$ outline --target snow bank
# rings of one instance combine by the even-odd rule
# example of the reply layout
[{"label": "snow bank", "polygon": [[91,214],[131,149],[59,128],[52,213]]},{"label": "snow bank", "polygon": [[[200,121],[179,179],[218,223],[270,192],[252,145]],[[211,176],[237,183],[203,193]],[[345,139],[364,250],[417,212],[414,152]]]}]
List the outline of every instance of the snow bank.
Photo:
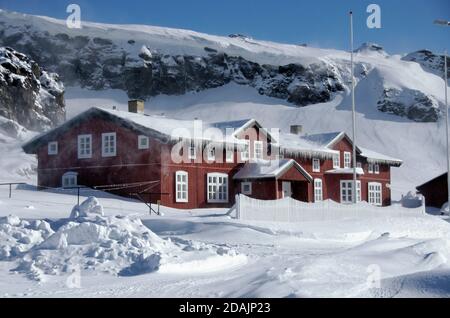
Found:
[{"label": "snow bank", "polygon": [[236,259],[240,265],[246,260],[245,255],[239,255],[231,249],[181,240],[173,242],[169,239],[163,239],[144,226],[139,218],[135,217],[117,216],[104,217],[103,208],[95,197],[90,197],[81,204],[73,209],[70,218],[65,220],[56,231],[52,230],[48,222],[37,220],[29,223],[14,216],[0,218],[0,260],[18,260],[18,265],[15,271],[22,273],[31,279],[42,281],[49,275],[71,274],[75,269],[86,270],[96,270],[122,276],[136,275],[158,271],[166,266],[178,266],[178,272],[191,270],[189,264],[202,268],[202,264],[214,271],[214,264],[218,264],[218,270],[236,265]]},{"label": "snow bank", "polygon": [[441,213],[449,215],[450,214],[449,211],[449,206],[448,202],[447,202],[443,204],[440,211]]},{"label": "snow bank", "polygon": [[38,220],[30,222],[23,220],[21,220],[17,217],[12,215],[0,218],[0,261],[5,261],[16,257],[20,257],[23,253],[35,245],[40,243],[53,234],[53,231],[47,222]]}]

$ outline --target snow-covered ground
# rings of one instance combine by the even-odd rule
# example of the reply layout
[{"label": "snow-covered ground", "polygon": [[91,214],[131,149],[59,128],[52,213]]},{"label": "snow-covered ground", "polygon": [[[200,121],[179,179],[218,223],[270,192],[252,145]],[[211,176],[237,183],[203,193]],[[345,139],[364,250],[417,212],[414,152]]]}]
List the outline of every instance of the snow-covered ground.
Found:
[{"label": "snow-covered ground", "polygon": [[[450,224],[440,217],[430,215],[393,217],[387,212],[385,216],[368,221],[361,218],[353,218],[337,221],[290,223],[244,222],[234,219],[223,209],[180,211],[163,207],[163,216],[149,215],[147,207],[141,203],[120,198],[97,191],[82,194],[82,199],[95,194],[103,210],[95,209],[96,201],[91,202],[92,213],[84,218],[67,220],[77,199],[75,193],[61,193],[62,191],[37,191],[31,186],[20,186],[9,200],[6,188],[0,190],[0,249],[3,253],[0,263],[0,296],[7,297],[268,297],[407,297],[450,297],[450,268],[448,261],[450,254]],[[20,218],[1,218],[13,213]],[[5,249],[11,252],[8,260],[4,254]],[[17,249],[4,248],[9,245]]]}]

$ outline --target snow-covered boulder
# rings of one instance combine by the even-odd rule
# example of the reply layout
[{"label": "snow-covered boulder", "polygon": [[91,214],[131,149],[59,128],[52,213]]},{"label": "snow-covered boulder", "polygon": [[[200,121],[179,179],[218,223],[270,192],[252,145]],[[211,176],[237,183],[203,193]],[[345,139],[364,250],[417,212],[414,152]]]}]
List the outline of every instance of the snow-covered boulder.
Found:
[{"label": "snow-covered boulder", "polygon": [[70,219],[75,219],[81,217],[100,216],[104,216],[103,208],[95,197],[89,197],[78,206],[78,205],[74,206],[70,215]]},{"label": "snow-covered boulder", "polygon": [[406,195],[402,197],[401,202],[402,206],[408,208],[416,208],[421,206],[423,202],[423,196],[419,194],[417,194],[411,191],[409,191]]}]

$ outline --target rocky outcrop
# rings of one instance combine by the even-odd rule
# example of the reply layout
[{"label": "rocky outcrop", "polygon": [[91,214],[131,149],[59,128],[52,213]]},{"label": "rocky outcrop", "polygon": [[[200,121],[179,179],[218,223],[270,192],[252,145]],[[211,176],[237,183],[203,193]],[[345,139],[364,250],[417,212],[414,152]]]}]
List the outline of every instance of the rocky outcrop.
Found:
[{"label": "rocky outcrop", "polygon": [[383,95],[379,101],[377,107],[380,111],[408,118],[418,122],[436,122],[441,114],[438,102],[432,97],[426,95],[419,91],[406,89],[400,90],[392,88],[387,88],[383,90]]},{"label": "rocky outcrop", "polygon": [[[77,85],[96,90],[111,88],[125,90],[130,98],[146,98],[160,94],[177,95],[192,91],[199,91],[224,85],[231,82],[254,87],[261,94],[286,100],[300,106],[329,101],[334,93],[344,89],[342,81],[337,71],[325,63],[308,65],[292,64],[281,66],[261,65],[237,56],[232,56],[204,46],[205,54],[201,56],[187,55],[166,55],[145,46],[141,48],[132,48],[136,44],[131,38],[127,43],[128,47],[124,48],[105,38],[82,36],[70,36],[62,32],[53,37],[41,32],[29,31],[25,36],[21,33],[15,33],[7,36],[0,34],[0,43],[11,46],[28,54],[40,64],[59,74],[66,85]],[[129,53],[134,50],[141,52],[137,56]]]},{"label": "rocky outcrop", "polygon": [[[428,50],[420,50],[409,54],[403,57],[402,60],[409,61],[417,62],[427,71],[435,74],[443,78],[444,71],[443,73],[444,67],[444,56],[435,54]],[[447,55],[447,73],[449,79],[450,77],[450,59]]]},{"label": "rocky outcrop", "polygon": [[62,122],[65,118],[64,87],[57,74],[44,71],[38,64],[25,55],[10,48],[6,48],[0,47],[0,116],[7,118],[31,130],[41,131],[52,127]]}]

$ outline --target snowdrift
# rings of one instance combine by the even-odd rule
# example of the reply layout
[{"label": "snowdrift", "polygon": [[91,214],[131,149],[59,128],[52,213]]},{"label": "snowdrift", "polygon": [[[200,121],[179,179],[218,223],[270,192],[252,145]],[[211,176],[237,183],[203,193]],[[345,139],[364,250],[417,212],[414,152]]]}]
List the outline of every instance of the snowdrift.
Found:
[{"label": "snowdrift", "polygon": [[0,219],[0,260],[18,260],[18,266],[13,270],[22,273],[31,279],[40,281],[45,280],[46,275],[61,275],[83,270],[94,270],[124,276],[136,275],[153,272],[175,273],[190,272],[194,265],[197,272],[218,270],[231,266],[245,263],[246,257],[237,253],[233,250],[213,245],[199,244],[189,241],[174,242],[161,238],[143,225],[140,219],[136,217],[114,216],[107,217],[103,216],[103,208],[95,197],[90,197],[79,206],[75,206],[69,219],[65,220],[57,229],[53,230],[48,222],[38,220],[30,222],[11,216]]}]

